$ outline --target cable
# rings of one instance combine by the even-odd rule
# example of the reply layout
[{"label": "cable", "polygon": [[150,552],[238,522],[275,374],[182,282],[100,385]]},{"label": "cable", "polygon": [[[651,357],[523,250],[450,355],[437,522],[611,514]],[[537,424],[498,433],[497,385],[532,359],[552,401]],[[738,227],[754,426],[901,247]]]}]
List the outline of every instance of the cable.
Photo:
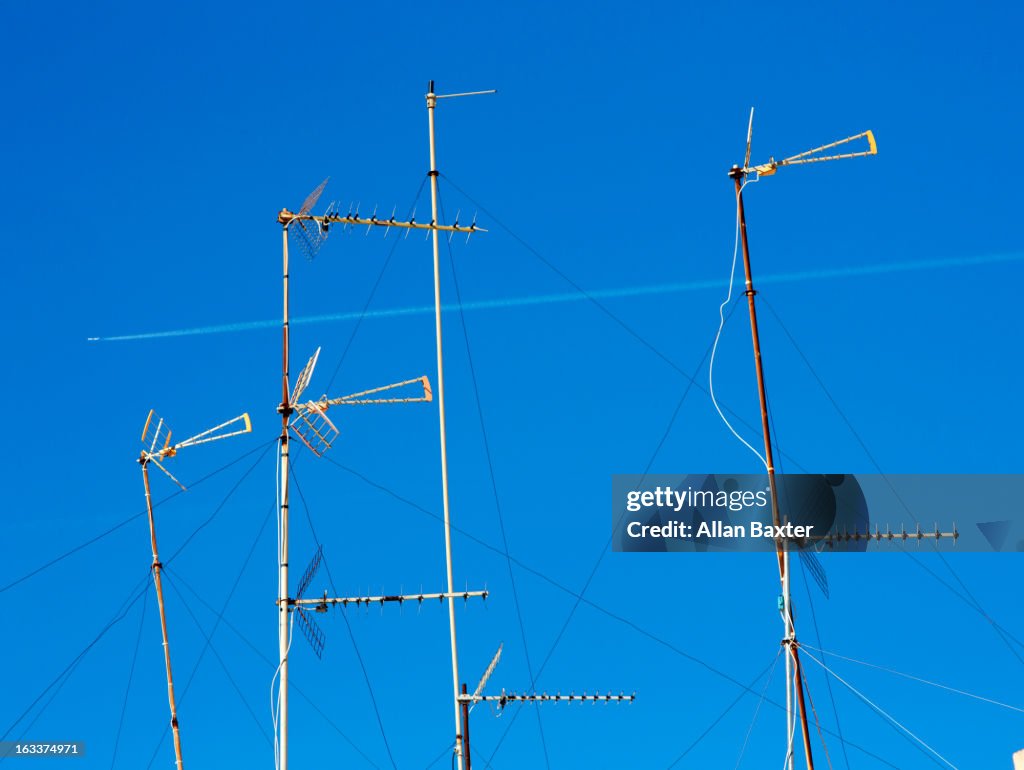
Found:
[{"label": "cable", "polygon": [[[842,730],[839,718],[838,711],[830,678],[825,677],[826,686],[829,694],[835,720],[838,735],[843,752],[844,760],[847,770],[850,768],[849,759],[846,749],[846,742]],[[803,582],[808,599],[808,605],[811,610],[812,624],[814,628],[817,641],[820,646],[821,642],[821,636],[816,617],[816,612],[808,583],[806,577],[806,569],[801,560],[801,567],[804,578]]]},{"label": "cable", "polygon": [[[778,314],[767,299],[762,297],[762,302],[769,310],[820,387],[863,450],[868,458],[894,495],[914,521],[918,522],[917,518],[900,497],[888,476],[883,471],[864,441],[812,365]],[[963,589],[969,599],[964,597],[926,567],[909,551],[901,550],[919,566],[930,574],[986,619],[1019,662],[1024,663],[1024,659],[1010,643],[1011,640],[1024,649],[1024,644],[989,615],[969,590],[940,550],[935,546],[935,551],[939,559]]]},{"label": "cable", "polygon": [[[83,549],[95,543],[137,519],[147,515],[147,511],[143,510],[118,523],[109,529],[78,545],[15,580],[0,588],[1,594]],[[260,445],[194,482],[190,482],[190,488],[194,488],[244,459],[265,446]],[[183,493],[182,489],[178,490],[159,501],[152,504],[154,509]]]},{"label": "cable", "polygon": [[[495,215],[443,173],[441,177],[456,190],[474,204],[526,250],[572,287],[602,312],[689,382],[707,395],[709,391],[696,380],[696,375],[689,374],[615,314],[605,305],[547,259],[537,250],[505,224]],[[745,421],[741,416],[726,407],[726,410],[741,424],[753,430],[757,429]]]},{"label": "cable", "polygon": [[212,633],[208,635],[176,586],[176,581],[169,578],[168,570],[164,569],[163,575],[172,589],[181,600],[183,606],[197,628],[206,641],[207,645],[217,660],[233,688],[267,742],[272,746],[272,740],[242,692],[223,659],[212,642]]},{"label": "cable", "polygon": [[[509,558],[517,566],[584,604],[625,626],[681,657],[698,665],[749,693],[757,695],[756,691],[745,685],[739,680],[702,659],[683,650],[667,640],[640,626],[634,622],[585,597],[542,572],[534,568],[512,555],[464,530],[453,525],[452,529],[476,544],[505,558]],[[338,462],[326,454],[323,458],[329,463],[361,480],[368,485],[392,497],[398,501],[438,521],[443,520],[440,515],[400,495],[387,487],[372,480],[357,471]],[[897,768],[883,758],[860,745],[848,741],[849,746],[890,767]],[[784,705],[767,698],[766,702],[781,710],[786,710]],[[834,735],[830,730],[826,730],[829,734]]]},{"label": "cable", "polygon": [[[833,652],[828,652],[831,656],[850,662],[899,676],[957,694],[961,695],[1020,713],[1024,713],[1024,708],[1005,703],[983,696],[928,680],[890,668],[849,657]],[[799,646],[815,650],[824,656],[827,651],[803,643]]]},{"label": "cable", "polygon": [[824,737],[822,733],[821,725],[819,720],[808,683],[802,667],[799,672],[814,719],[816,728],[825,753],[827,763],[829,770],[833,770],[831,760]]},{"label": "cable", "polygon": [[[380,770],[379,766],[348,737],[316,704],[311,698],[304,693],[290,676],[288,685],[313,708],[369,765]],[[235,626],[225,618],[221,618],[224,625],[230,630],[259,658],[271,668],[275,668],[278,664],[269,658]],[[214,608],[179,574],[176,579],[208,610],[215,612]]]},{"label": "cable", "polygon": [[[100,631],[44,689],[7,729],[0,737],[0,741],[5,740],[11,732],[31,711],[36,705],[58,682],[62,682],[58,687],[58,692],[80,662],[111,628],[123,619],[131,607],[145,594],[148,587],[148,573],[146,577],[137,583],[115,614]],[[52,697],[36,716],[30,726],[36,721],[52,700]]]},{"label": "cable", "polygon": [[[585,601],[584,596],[613,543],[614,535],[627,513],[625,508],[611,529],[613,533],[603,547],[592,569],[579,593],[569,591],[576,599],[565,620],[548,651],[537,672],[537,678],[542,673],[564,635],[581,603]],[[681,409],[693,385],[697,384],[695,377],[689,377],[685,388],[677,403],[660,439],[644,469],[638,486],[642,484],[661,451],[671,432]],[[490,766],[491,762],[515,723],[521,710],[517,710],[507,724],[491,755],[485,763],[485,768]],[[711,345],[709,345],[696,368],[698,372],[711,352]],[[726,318],[727,320],[738,305],[734,304]],[[505,555],[509,556],[506,548]]]},{"label": "cable", "polygon": [[727,295],[719,307],[720,322],[713,342],[708,373],[709,393],[712,402],[718,414],[731,433],[759,459],[767,471],[770,470],[766,458],[736,431],[723,412],[718,403],[714,393],[713,380],[713,374],[716,352],[725,323],[724,309],[732,300],[733,287],[740,240],[740,198],[743,189],[749,182],[745,181],[737,192],[737,205],[734,250],[729,278]]},{"label": "cable", "polygon": [[[340,358],[328,382],[325,392],[330,390],[351,347],[378,289],[399,243],[404,239],[396,237],[394,242],[386,257],[375,282],[347,341]],[[429,175],[424,175],[421,181],[413,202],[409,209],[410,214],[406,217],[410,219]]]},{"label": "cable", "polygon": [[[679,755],[667,766],[666,770],[670,770],[674,767],[698,745],[728,714],[748,692],[755,693],[751,688],[771,669],[773,670],[779,658],[778,651],[772,662],[762,670],[738,696],[731,702],[726,707],[685,750]],[[761,700],[766,698],[762,691]]]},{"label": "cable", "polygon": [[764,702],[767,691],[772,681],[777,664],[783,648],[780,645],[770,669],[768,678],[762,691],[749,726],[748,727],[734,770],[738,770],[745,752],[752,731],[758,717],[761,706]]},{"label": "cable", "polygon": [[[361,668],[383,741],[391,764],[397,770],[397,766],[387,736],[370,677],[346,613],[342,611],[342,617],[344,621],[358,662]],[[313,524],[310,510],[293,468],[291,468],[291,475],[302,502],[314,541],[318,548],[322,547]],[[338,593],[327,559],[323,556],[323,561],[333,593],[336,597]]]},{"label": "cable", "polygon": [[[203,659],[213,637],[233,596],[239,585],[250,560],[270,518],[272,511],[268,510],[257,534],[224,602],[219,613],[213,628],[194,664],[180,695],[177,700],[179,707],[183,705]],[[147,769],[151,767],[165,739],[169,728],[169,724],[165,724],[163,731],[150,759]],[[229,493],[229,497],[238,488],[237,484]],[[170,560],[164,563],[165,570]],[[221,505],[226,504],[226,498]],[[177,579],[181,579],[180,574]]]},{"label": "cable", "polygon": [[115,767],[118,749],[128,703],[128,699],[137,660],[148,602],[149,591],[144,592],[143,603],[135,646],[130,667],[128,680],[126,684],[125,692],[111,759],[111,770]]},{"label": "cable", "polygon": [[956,766],[951,763],[920,738],[873,702],[862,693],[828,667],[808,652],[807,656],[849,689],[874,710],[909,736],[952,769],[957,770]]},{"label": "cable", "polygon": [[[472,353],[459,283],[450,239],[448,239],[447,246],[453,281],[465,344],[470,377],[473,388],[474,395],[491,485],[504,551],[508,554],[508,543],[502,508],[498,491],[492,455],[483,412],[475,366]],[[516,580],[510,558],[505,558],[512,590],[512,597],[521,636],[531,689],[535,688],[536,682],[527,643],[525,628]],[[537,718],[538,728],[546,767],[550,768],[550,760],[541,715],[541,711],[538,707],[534,712]],[[439,190],[438,197],[442,221],[446,220],[445,213]]]}]

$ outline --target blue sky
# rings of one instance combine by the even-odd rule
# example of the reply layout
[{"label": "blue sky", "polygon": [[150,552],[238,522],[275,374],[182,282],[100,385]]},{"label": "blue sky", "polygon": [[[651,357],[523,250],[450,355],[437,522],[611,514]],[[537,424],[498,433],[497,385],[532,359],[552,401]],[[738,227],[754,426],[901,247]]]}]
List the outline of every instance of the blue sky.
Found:
[{"label": "blue sky", "polygon": [[[280,335],[276,328],[125,342],[86,342],[90,338],[267,320],[280,313],[280,232],[274,216],[331,175],[324,201],[407,211],[427,170],[424,88],[432,77],[442,92],[497,88],[498,95],[441,104],[438,146],[444,208],[491,231],[452,246],[460,294],[466,305],[576,291],[518,239],[588,292],[693,283],[702,287],[601,300],[663,359],[588,301],[467,310],[464,316],[510,554],[526,634],[523,649],[459,313],[445,315],[453,512],[455,534],[455,582],[493,594],[459,612],[461,667],[471,687],[501,641],[506,649],[491,685],[522,691],[557,639],[538,689],[637,691],[632,707],[541,708],[542,740],[535,713],[473,711],[474,763],[482,768],[514,717],[491,766],[635,766],[667,767],[726,713],[675,767],[734,767],[758,701],[729,678],[760,692],[779,643],[774,560],[764,555],[606,554],[611,473],[755,472],[757,461],[725,430],[704,393],[692,389],[658,448],[687,382],[665,359],[702,381],[733,248],[734,203],[727,168],[742,159],[748,109],[756,105],[753,160],[784,156],[869,128],[878,136],[878,157],[785,171],[746,190],[754,276],[807,274],[806,280],[765,282],[762,292],[871,453],[871,461],[770,312],[763,313],[762,343],[783,465],[824,472],[1020,473],[1018,288],[1024,275],[1024,246],[1015,227],[1022,198],[1012,176],[1021,127],[1021,63],[1009,37],[1022,21],[1018,6],[768,5],[402,5],[386,7],[244,5],[5,5],[0,59],[7,74],[3,137],[8,278],[2,285],[10,433],[1,450],[7,480],[0,588],[142,510],[137,434],[153,406],[183,435],[249,410],[254,435],[180,455],[173,468],[187,484],[255,449],[255,453],[156,509],[162,554],[172,554],[216,509],[278,431]],[[273,520],[260,532],[274,498],[272,448],[169,567],[168,613],[178,690],[197,671],[180,711],[189,766],[271,765],[269,691],[276,646]],[[1020,554],[846,556],[823,559],[832,589],[828,601],[795,579],[799,634],[808,644],[1020,706],[1024,646],[999,637],[977,607],[1021,640]],[[293,694],[292,766],[391,766],[352,640],[360,652],[396,766],[427,767],[452,739],[446,614],[434,606],[322,617],[329,643],[321,663],[295,638],[293,680],[337,726]],[[300,456],[295,471],[339,592],[440,589],[445,571],[438,521],[353,475],[352,470],[429,512],[440,512],[435,406],[409,405],[342,414],[342,437],[327,459]],[[8,672],[0,701],[0,726],[5,731],[111,619],[149,567],[146,523],[141,518],[0,594]],[[110,767],[136,640],[139,650],[117,754],[118,768],[170,765],[159,631],[152,599],[134,604],[85,656],[24,737],[87,742],[86,767]],[[1004,767],[1024,744],[1022,714],[835,659],[829,665],[959,768]],[[431,317],[411,314],[331,322],[295,326],[293,369],[323,345],[313,392],[345,393],[435,371]],[[332,235],[317,260],[294,262],[293,313],[304,316],[361,312],[395,241],[361,233]],[[833,767],[923,767],[933,763],[844,688],[808,665],[809,687],[822,724],[861,747],[825,735]],[[369,309],[421,307],[432,302],[429,244],[414,235],[397,245]],[[753,425],[758,417],[747,323],[740,312],[727,324],[714,379],[721,399]],[[782,760],[784,716],[766,702],[752,728],[742,767]],[[300,570],[316,548],[303,507],[294,506],[292,561]],[[198,666],[206,634],[224,606],[223,621]],[[455,303],[454,281],[446,265],[443,296]],[[38,706],[7,737],[22,737]],[[783,698],[778,671],[767,695]],[[583,586],[587,601],[565,622]],[[156,478],[157,499],[174,489]]]}]

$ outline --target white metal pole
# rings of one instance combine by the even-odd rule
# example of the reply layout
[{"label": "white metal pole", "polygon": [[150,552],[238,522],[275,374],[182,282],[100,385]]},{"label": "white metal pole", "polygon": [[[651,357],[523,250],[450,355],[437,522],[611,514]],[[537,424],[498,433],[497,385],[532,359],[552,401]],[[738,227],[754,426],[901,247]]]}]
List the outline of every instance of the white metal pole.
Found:
[{"label": "white metal pole", "polygon": [[289,395],[289,274],[288,251],[288,229],[286,225],[283,229],[283,330],[282,431],[280,439],[280,519],[279,590],[278,604],[280,668],[279,673],[279,770],[287,770],[288,700],[289,609],[288,604],[288,583],[289,445],[288,424],[290,412]]},{"label": "white metal pole", "polygon": [[[450,595],[454,592],[446,439],[445,397],[443,369],[439,250],[439,231],[433,228],[433,258],[436,348],[437,362],[437,388],[439,415],[444,530],[446,554],[447,590]],[[462,733],[456,629],[454,596],[449,595],[448,603],[452,664],[454,716],[456,733],[455,750],[459,770],[463,770]],[[432,215],[433,225],[438,224],[438,174],[436,160],[435,129],[434,112],[437,98],[432,80],[426,98],[428,113]]]}]

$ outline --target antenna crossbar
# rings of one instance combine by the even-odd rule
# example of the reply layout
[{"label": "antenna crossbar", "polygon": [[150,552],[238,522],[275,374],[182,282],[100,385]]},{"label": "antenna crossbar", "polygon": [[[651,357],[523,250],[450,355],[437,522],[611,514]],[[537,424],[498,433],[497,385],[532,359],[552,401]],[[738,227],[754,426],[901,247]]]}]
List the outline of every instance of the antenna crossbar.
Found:
[{"label": "antenna crossbar", "polygon": [[360,225],[386,227],[394,227],[415,230],[441,231],[471,234],[479,232],[488,232],[485,228],[478,227],[475,223],[467,226],[456,223],[450,225],[440,224],[433,221],[425,223],[417,222],[413,220],[403,221],[392,218],[382,219],[375,216],[368,217],[361,217],[355,214],[342,215],[338,214],[321,215],[317,216],[292,212],[287,209],[282,209],[278,216],[278,222],[287,227],[293,222],[304,221],[316,221],[321,227],[337,224],[348,226],[356,226]]},{"label": "antenna crossbar", "polygon": [[346,607],[351,604],[357,606],[374,604],[416,602],[421,604],[427,600],[463,599],[476,598],[486,599],[490,594],[487,590],[479,591],[447,592],[408,594],[341,597],[329,597],[325,596],[315,599],[295,599],[289,600],[289,605],[294,605],[300,608],[311,605],[316,611],[325,612],[329,607],[338,606]]},{"label": "antenna crossbar", "polygon": [[503,693],[499,695],[461,695],[459,701],[465,703],[488,702],[496,702],[501,707],[513,702],[578,702],[583,703],[588,702],[595,703],[599,702],[612,703],[624,702],[629,703],[634,702],[636,697],[635,693],[629,695],[623,694],[585,694],[578,695],[571,693],[569,695],[540,693]]},{"label": "antenna crossbar", "polygon": [[960,535],[954,521],[951,532],[942,532],[936,523],[934,530],[928,531],[922,529],[919,522],[914,531],[907,531],[904,525],[901,525],[899,532],[895,532],[887,525],[885,531],[881,531],[877,523],[873,532],[867,529],[863,532],[856,529],[851,532],[845,530],[834,534],[829,534],[816,539],[825,546],[832,547],[839,543],[866,541],[900,541],[933,539],[937,541],[944,539],[952,539],[955,545]]}]

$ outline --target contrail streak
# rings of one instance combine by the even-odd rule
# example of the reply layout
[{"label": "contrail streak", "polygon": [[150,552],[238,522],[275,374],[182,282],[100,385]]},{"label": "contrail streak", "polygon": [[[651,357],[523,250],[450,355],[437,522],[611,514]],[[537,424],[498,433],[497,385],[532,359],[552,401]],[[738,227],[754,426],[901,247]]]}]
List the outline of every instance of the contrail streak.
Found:
[{"label": "contrail streak", "polygon": [[[907,261],[868,265],[817,269],[785,273],[760,275],[757,280],[758,284],[787,283],[816,280],[854,277],[1024,261],[1024,253]],[[472,301],[462,304],[465,311],[508,309],[529,306],[587,301],[591,299],[612,299],[687,292],[722,288],[728,283],[724,280],[708,279],[707,280],[594,290],[584,294],[579,292],[561,293]],[[101,342],[128,341],[250,331],[278,327],[281,322],[276,319],[240,322],[172,330],[87,338],[88,341]],[[434,313],[434,306],[423,306],[370,310],[365,313],[355,311],[291,318],[292,325],[351,321],[361,318],[390,318]],[[448,313],[459,309],[457,305],[443,305],[442,310]]]}]

